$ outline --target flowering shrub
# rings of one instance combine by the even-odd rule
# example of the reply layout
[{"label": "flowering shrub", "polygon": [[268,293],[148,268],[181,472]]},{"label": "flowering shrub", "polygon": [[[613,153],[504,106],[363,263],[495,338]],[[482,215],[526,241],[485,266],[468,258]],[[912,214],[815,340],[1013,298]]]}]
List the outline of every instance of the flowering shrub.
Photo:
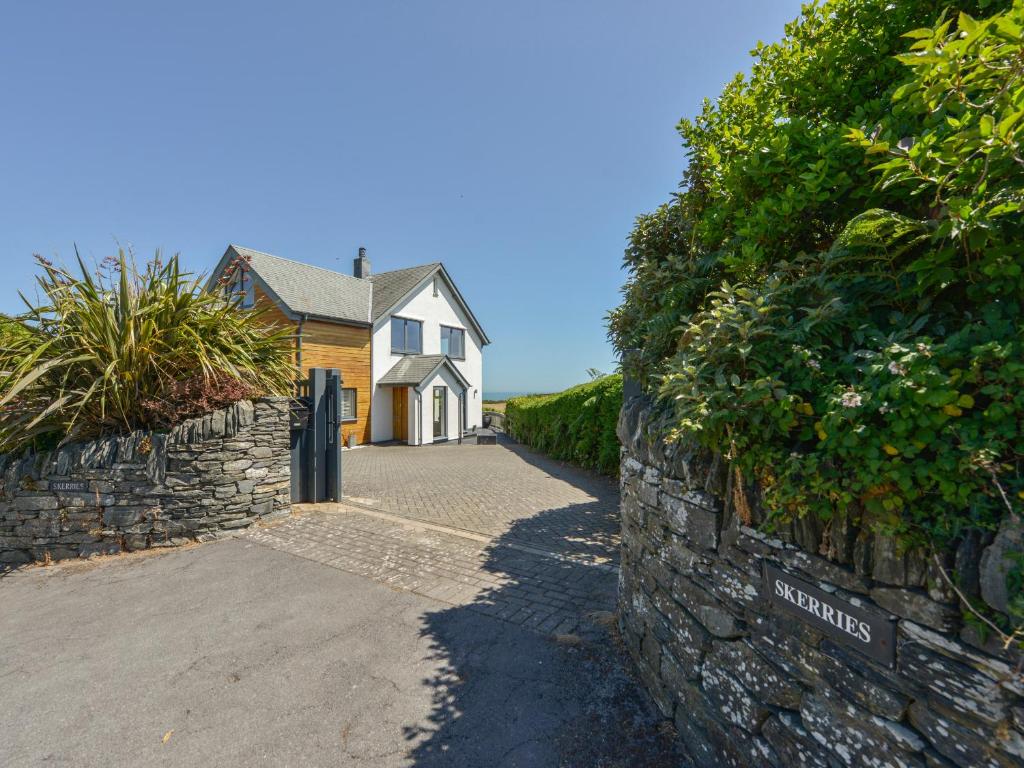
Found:
[{"label": "flowering shrub", "polygon": [[185,380],[171,383],[162,397],[144,400],[141,404],[147,422],[156,427],[170,427],[184,420],[220,409],[245,399],[253,399],[261,394],[257,387],[228,373],[217,372],[209,375],[197,375]]},{"label": "flowering shrub", "polygon": [[680,125],[691,158],[682,190],[671,203],[637,221],[625,258],[630,274],[623,305],[610,314],[610,335],[619,350],[639,349],[628,370],[675,407],[673,438],[690,437],[723,451],[747,479],[757,481],[765,496],[769,525],[811,513],[827,521],[839,515],[917,546],[949,548],[969,529],[993,530],[1024,495],[1024,331],[1021,324],[1024,179],[1024,3],[963,3],[957,13],[950,2],[837,0],[806,8],[779,44],[758,47],[750,80],[738,76],[695,122]]}]

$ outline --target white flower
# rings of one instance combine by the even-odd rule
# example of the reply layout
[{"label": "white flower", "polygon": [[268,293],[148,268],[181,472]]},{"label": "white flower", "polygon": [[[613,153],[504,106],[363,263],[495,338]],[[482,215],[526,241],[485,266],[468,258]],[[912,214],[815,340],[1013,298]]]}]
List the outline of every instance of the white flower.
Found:
[{"label": "white flower", "polygon": [[811,358],[806,361],[806,364],[814,370],[820,370],[821,366],[820,362],[815,359]]},{"label": "white flower", "polygon": [[882,415],[889,413],[891,409],[886,405],[881,405],[878,410],[879,414],[884,414]]},{"label": "white flower", "polygon": [[847,408],[854,408],[859,407],[862,403],[862,399],[861,395],[851,390],[844,393],[841,398],[841,404]]},{"label": "white flower", "polygon": [[903,376],[907,374],[907,369],[901,364],[895,361],[891,361],[888,365],[888,369],[891,374],[899,376]]}]

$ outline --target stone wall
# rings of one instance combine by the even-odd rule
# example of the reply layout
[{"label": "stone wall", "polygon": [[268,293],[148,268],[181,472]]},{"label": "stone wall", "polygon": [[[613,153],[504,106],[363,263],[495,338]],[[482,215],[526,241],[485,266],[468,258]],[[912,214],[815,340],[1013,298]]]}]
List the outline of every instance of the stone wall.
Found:
[{"label": "stone wall", "polygon": [[[738,486],[718,457],[680,444],[666,445],[657,438],[660,415],[641,397],[626,402],[620,420],[623,553],[620,580],[621,633],[645,684],[666,716],[671,718],[697,766],[1024,766],[1024,707],[1019,658],[964,624],[957,603],[934,563],[918,553],[902,552],[886,539],[874,538],[843,519],[824,525],[806,520],[769,536],[757,531],[757,521],[763,518],[755,488]],[[764,562],[823,589],[830,597],[896,624],[895,664],[880,663],[772,606],[765,591]],[[942,564],[957,570],[977,595],[995,543],[971,539]]]},{"label": "stone wall", "polygon": [[51,453],[19,456],[0,456],[0,567],[29,562],[177,545],[213,538],[266,517],[287,514],[290,505],[289,419],[287,398],[269,398],[252,403],[247,401],[182,423],[167,433],[143,432],[69,445]]}]

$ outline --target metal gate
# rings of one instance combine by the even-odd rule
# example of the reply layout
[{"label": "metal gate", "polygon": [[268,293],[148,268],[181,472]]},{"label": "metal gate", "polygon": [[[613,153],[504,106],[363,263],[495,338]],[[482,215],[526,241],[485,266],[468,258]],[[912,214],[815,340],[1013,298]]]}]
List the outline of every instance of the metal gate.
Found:
[{"label": "metal gate", "polygon": [[307,382],[300,383],[298,395],[291,406],[291,501],[298,502],[340,501],[342,481],[341,422],[341,392],[342,376],[338,369],[311,368]]}]

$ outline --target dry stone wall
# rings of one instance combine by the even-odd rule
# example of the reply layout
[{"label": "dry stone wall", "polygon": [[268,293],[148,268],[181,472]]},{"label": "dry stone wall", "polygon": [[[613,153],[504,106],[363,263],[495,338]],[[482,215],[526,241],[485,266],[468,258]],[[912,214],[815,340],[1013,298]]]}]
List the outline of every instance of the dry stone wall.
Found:
[{"label": "dry stone wall", "polygon": [[215,538],[264,518],[287,514],[290,507],[289,419],[287,398],[268,398],[254,402],[244,401],[179,425],[167,433],[136,432],[128,435],[69,445],[51,453],[0,457],[0,567],[30,562],[176,545]]},{"label": "dry stone wall", "polygon": [[[723,766],[904,766],[930,768],[1024,766],[1024,700],[1019,658],[964,624],[956,601],[933,561],[872,537],[841,520],[825,527],[807,520],[769,536],[758,531],[757,489],[738,487],[719,458],[703,451],[658,440],[661,416],[643,397],[627,400],[620,418],[623,555],[620,576],[621,633],[643,680],[666,716],[672,718],[696,766]],[[824,615],[824,602],[894,631],[891,663],[869,658],[856,640],[814,625],[809,610]],[[1010,545],[1004,531],[996,540],[969,540],[942,565],[960,569],[976,594],[983,594],[1000,550]],[[796,592],[766,576],[765,565],[776,567]],[[769,595],[772,585],[792,604],[784,611]],[[851,637],[863,630],[851,621]],[[829,613],[832,625],[847,625]]]}]

